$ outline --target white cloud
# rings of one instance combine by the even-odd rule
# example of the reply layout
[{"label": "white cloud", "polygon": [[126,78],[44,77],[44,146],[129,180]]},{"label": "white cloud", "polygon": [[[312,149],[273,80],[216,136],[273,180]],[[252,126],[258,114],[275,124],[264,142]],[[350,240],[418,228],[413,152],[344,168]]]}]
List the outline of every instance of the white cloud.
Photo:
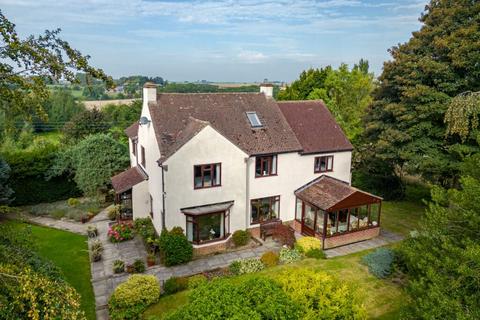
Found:
[{"label": "white cloud", "polygon": [[252,51],[240,51],[237,55],[237,57],[241,62],[253,64],[257,63],[261,63],[267,60],[268,56],[260,52]]}]

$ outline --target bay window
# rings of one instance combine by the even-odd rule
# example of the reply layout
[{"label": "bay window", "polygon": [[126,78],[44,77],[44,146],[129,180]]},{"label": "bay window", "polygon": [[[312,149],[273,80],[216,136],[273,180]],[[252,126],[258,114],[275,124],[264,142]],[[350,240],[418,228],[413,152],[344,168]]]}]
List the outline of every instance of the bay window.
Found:
[{"label": "bay window", "polygon": [[218,212],[199,215],[186,215],[186,234],[189,241],[197,244],[201,244],[207,242],[224,239],[228,233],[229,217],[228,211],[221,211],[223,212]]},{"label": "bay window", "polygon": [[221,184],[221,166],[220,162],[215,164],[195,165],[194,168],[194,189],[206,188],[220,186]]},{"label": "bay window", "polygon": [[264,198],[251,200],[251,224],[255,224],[274,219],[279,218],[280,200],[280,196],[275,196],[271,197]]}]

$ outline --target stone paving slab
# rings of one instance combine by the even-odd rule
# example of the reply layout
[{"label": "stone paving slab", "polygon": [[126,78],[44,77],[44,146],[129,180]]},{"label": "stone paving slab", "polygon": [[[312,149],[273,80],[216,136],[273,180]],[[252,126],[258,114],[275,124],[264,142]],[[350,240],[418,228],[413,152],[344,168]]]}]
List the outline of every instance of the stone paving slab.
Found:
[{"label": "stone paving slab", "polygon": [[396,234],[382,229],[379,236],[375,238],[343,246],[331,249],[326,250],[324,251],[327,257],[330,258],[347,255],[358,252],[385,246],[392,243],[398,242],[404,239],[403,235]]}]

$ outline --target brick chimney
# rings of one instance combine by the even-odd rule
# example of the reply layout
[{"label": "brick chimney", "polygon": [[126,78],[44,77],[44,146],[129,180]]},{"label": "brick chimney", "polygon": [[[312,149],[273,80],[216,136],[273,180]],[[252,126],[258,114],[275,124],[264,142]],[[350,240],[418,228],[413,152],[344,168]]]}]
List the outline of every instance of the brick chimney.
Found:
[{"label": "brick chimney", "polygon": [[265,94],[266,97],[269,98],[273,97],[273,85],[269,83],[263,83],[261,84],[260,85],[260,92]]},{"label": "brick chimney", "polygon": [[144,104],[148,104],[150,102],[156,102],[157,100],[157,85],[154,83],[150,82],[146,82],[143,87],[143,102]]}]

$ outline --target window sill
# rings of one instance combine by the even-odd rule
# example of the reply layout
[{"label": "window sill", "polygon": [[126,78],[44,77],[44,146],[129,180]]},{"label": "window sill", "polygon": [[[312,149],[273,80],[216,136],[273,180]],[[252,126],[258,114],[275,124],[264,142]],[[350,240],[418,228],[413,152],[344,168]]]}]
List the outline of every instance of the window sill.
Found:
[{"label": "window sill", "polygon": [[270,175],[255,175],[255,178],[260,178],[271,177],[278,176],[278,174],[272,174]]},{"label": "window sill", "polygon": [[194,185],[194,190],[205,189],[209,189],[223,186],[220,184],[218,185],[211,186],[199,187],[195,187]]},{"label": "window sill", "polygon": [[197,246],[209,245],[210,244],[224,241],[228,239],[230,235],[231,234],[226,234],[224,237],[216,239],[199,242],[193,241],[191,241],[192,245]]},{"label": "window sill", "polygon": [[333,170],[319,171],[314,171],[314,173],[325,173],[332,172],[335,170],[331,169]]}]

